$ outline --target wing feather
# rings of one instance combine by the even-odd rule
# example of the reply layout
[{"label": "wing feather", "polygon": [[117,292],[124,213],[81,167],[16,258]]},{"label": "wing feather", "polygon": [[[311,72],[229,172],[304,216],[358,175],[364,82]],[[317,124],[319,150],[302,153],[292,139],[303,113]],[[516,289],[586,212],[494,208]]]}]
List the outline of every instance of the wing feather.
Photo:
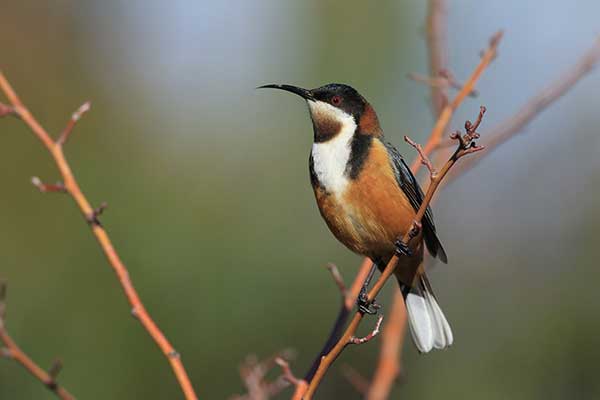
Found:
[{"label": "wing feather", "polygon": [[[381,138],[381,140],[390,156],[397,183],[409,200],[416,213],[418,211],[422,203],[424,196],[423,192],[412,172],[397,149],[390,143]],[[443,262],[447,263],[447,256],[437,236],[431,208],[428,206],[422,221],[424,239],[427,247],[432,256],[437,257]]]}]

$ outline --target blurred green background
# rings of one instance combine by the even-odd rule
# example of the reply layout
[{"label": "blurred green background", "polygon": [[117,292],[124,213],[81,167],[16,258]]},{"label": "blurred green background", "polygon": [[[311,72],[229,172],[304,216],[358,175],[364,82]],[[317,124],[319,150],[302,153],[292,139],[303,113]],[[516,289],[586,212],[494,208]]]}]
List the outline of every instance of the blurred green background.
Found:
[{"label": "blurred green background", "polygon": [[[412,159],[413,153],[401,140],[406,133],[423,142],[433,123],[428,107],[427,88],[405,78],[406,73],[428,71],[424,37],[425,2],[417,1],[172,1],[25,1],[4,3],[0,15],[0,67],[47,130],[58,134],[72,112],[85,100],[92,100],[92,111],[82,119],[65,150],[83,189],[94,204],[109,202],[103,220],[148,309],[180,353],[201,399],[222,399],[244,391],[237,367],[249,352],[265,357],[290,346],[298,352],[292,368],[301,376],[322,344],[338,308],[338,293],[323,265],[333,260],[349,280],[361,260],[335,241],[319,217],[308,180],[307,160],[313,134],[304,103],[285,93],[253,90],[259,84],[281,82],[313,87],[334,81],[352,84],[374,104],[389,139]],[[403,383],[394,389],[393,398],[527,399],[600,398],[600,380],[595,376],[600,359],[600,295],[596,248],[600,230],[598,74],[594,72],[516,137],[443,192],[436,206],[437,225],[451,262],[433,270],[431,278],[455,332],[455,344],[450,350],[419,357],[408,339],[405,345]],[[1,119],[0,276],[9,282],[7,327],[19,344],[44,367],[57,355],[66,364],[59,380],[80,399],[169,399],[182,397],[167,363],[133,317],[113,274],[70,198],[37,192],[28,181],[34,175],[53,182],[59,175],[39,142],[18,120]],[[507,31],[498,57],[479,83],[480,98],[466,101],[452,125],[458,127],[484,103],[489,111],[481,132],[509,116],[590,47],[598,32],[598,1],[450,1],[448,42],[451,68],[460,80],[468,75],[491,34],[500,27]],[[347,350],[326,377],[318,398],[359,398],[339,372],[344,362],[370,377],[378,351],[378,341]],[[53,399],[53,395],[11,360],[0,360],[0,399]],[[382,302],[390,305],[388,288]]]}]

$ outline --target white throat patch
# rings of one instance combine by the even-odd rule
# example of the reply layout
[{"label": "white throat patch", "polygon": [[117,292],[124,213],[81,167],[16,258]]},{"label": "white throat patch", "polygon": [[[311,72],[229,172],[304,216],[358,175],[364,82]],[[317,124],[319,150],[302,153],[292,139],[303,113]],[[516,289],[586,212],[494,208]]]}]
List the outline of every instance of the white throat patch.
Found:
[{"label": "white throat patch", "polygon": [[348,183],[348,178],[345,174],[347,164],[350,157],[351,149],[351,142],[357,126],[352,115],[348,114],[341,110],[325,102],[308,100],[308,105],[313,118],[319,118],[320,114],[323,118],[329,118],[339,122],[341,129],[339,133],[334,137],[326,142],[314,143],[312,147],[313,168],[319,181],[328,192],[337,195],[343,194]]}]

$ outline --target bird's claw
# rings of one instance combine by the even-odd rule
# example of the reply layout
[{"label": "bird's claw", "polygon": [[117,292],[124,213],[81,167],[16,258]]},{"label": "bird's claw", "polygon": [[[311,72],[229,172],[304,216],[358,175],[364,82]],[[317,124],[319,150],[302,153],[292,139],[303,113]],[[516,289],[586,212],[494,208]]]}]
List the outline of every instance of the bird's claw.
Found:
[{"label": "bird's claw", "polygon": [[405,242],[401,240],[397,240],[395,243],[396,249],[396,254],[399,256],[410,256],[412,255],[412,251],[410,250],[408,246]]},{"label": "bird's claw", "polygon": [[359,311],[364,314],[374,315],[378,313],[378,311],[381,307],[375,300],[369,301],[367,292],[365,288],[363,287],[357,299],[357,306]]}]

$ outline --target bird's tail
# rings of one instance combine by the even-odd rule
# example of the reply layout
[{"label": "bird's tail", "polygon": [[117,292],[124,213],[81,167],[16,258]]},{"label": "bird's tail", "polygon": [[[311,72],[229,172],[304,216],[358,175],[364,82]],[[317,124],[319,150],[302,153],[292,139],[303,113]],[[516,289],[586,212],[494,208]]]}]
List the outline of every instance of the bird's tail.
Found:
[{"label": "bird's tail", "polygon": [[410,330],[413,341],[419,352],[426,353],[434,349],[444,349],[453,344],[453,335],[449,324],[437,302],[428,279],[423,271],[415,280],[413,287],[410,287],[400,282],[400,286],[406,305]]}]

